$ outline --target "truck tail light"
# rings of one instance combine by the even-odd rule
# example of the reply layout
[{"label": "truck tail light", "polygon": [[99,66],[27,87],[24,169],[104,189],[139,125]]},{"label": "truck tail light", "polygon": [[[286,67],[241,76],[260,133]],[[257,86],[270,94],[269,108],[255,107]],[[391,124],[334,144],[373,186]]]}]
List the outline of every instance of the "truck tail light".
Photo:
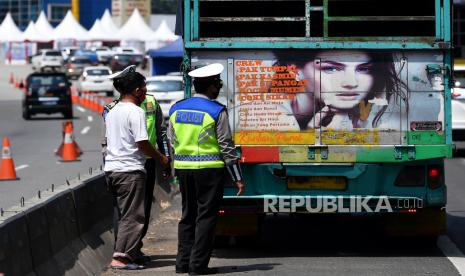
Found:
[{"label": "truck tail light", "polygon": [[32,94],[32,89],[28,89],[27,91],[26,89],[26,96],[31,96]]},{"label": "truck tail light", "polygon": [[428,184],[431,189],[435,189],[440,187],[443,183],[444,181],[443,174],[443,170],[441,167],[437,166],[430,166],[429,165],[427,174],[428,180]]},{"label": "truck tail light", "polygon": [[66,65],[67,69],[71,69],[72,67],[71,63],[69,63]]}]

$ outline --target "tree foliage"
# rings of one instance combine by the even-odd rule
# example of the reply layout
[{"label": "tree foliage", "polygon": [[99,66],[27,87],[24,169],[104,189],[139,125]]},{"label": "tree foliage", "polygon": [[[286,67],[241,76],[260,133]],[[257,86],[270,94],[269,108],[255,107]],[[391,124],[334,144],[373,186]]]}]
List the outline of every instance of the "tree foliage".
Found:
[{"label": "tree foliage", "polygon": [[177,0],[152,0],[152,4],[151,2],[152,8],[152,13],[155,14],[175,14],[176,12],[177,4]]}]

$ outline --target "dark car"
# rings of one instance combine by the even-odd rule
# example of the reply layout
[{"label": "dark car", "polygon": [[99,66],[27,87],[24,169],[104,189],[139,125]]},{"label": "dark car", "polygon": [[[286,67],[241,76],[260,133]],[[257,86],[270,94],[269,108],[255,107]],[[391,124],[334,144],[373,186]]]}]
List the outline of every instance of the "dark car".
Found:
[{"label": "dark car", "polygon": [[138,66],[142,63],[143,59],[143,55],[131,54],[126,54],[122,53],[120,54],[115,54],[112,58],[110,64],[111,70],[114,72],[120,71],[130,65],[134,65]]},{"label": "dark car", "polygon": [[72,56],[66,64],[66,74],[71,78],[79,78],[82,74],[84,70],[84,68],[92,65],[93,63],[88,57],[82,56]]},{"label": "dark car", "polygon": [[55,113],[62,113],[65,118],[73,118],[73,110],[72,108],[70,83],[67,78],[66,74],[62,73],[33,73],[28,76],[26,80],[26,92],[22,102],[23,116],[24,119],[30,119],[31,115],[39,113],[44,113],[48,114]]}]

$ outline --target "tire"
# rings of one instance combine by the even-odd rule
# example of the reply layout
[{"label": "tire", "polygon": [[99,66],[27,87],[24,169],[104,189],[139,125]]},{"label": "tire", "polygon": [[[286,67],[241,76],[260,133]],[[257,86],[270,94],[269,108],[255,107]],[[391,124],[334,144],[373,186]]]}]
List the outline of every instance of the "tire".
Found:
[{"label": "tire", "polygon": [[67,119],[72,119],[73,117],[73,111],[74,110],[70,109],[63,112],[63,114],[64,118]]},{"label": "tire", "polygon": [[26,120],[30,120],[31,119],[31,115],[28,109],[29,108],[23,107],[22,117]]}]

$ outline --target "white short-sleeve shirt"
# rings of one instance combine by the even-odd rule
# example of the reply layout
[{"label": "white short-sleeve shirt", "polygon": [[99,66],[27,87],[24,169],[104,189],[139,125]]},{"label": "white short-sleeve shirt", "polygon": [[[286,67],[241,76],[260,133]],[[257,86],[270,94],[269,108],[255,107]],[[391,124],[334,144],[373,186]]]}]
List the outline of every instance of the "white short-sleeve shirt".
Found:
[{"label": "white short-sleeve shirt", "polygon": [[119,102],[105,117],[107,145],[104,170],[105,172],[124,172],[140,170],[145,171],[144,167],[146,159],[145,155],[138,149],[136,142],[148,140],[148,136],[146,126],[145,112],[141,108],[134,104],[129,102]]}]

